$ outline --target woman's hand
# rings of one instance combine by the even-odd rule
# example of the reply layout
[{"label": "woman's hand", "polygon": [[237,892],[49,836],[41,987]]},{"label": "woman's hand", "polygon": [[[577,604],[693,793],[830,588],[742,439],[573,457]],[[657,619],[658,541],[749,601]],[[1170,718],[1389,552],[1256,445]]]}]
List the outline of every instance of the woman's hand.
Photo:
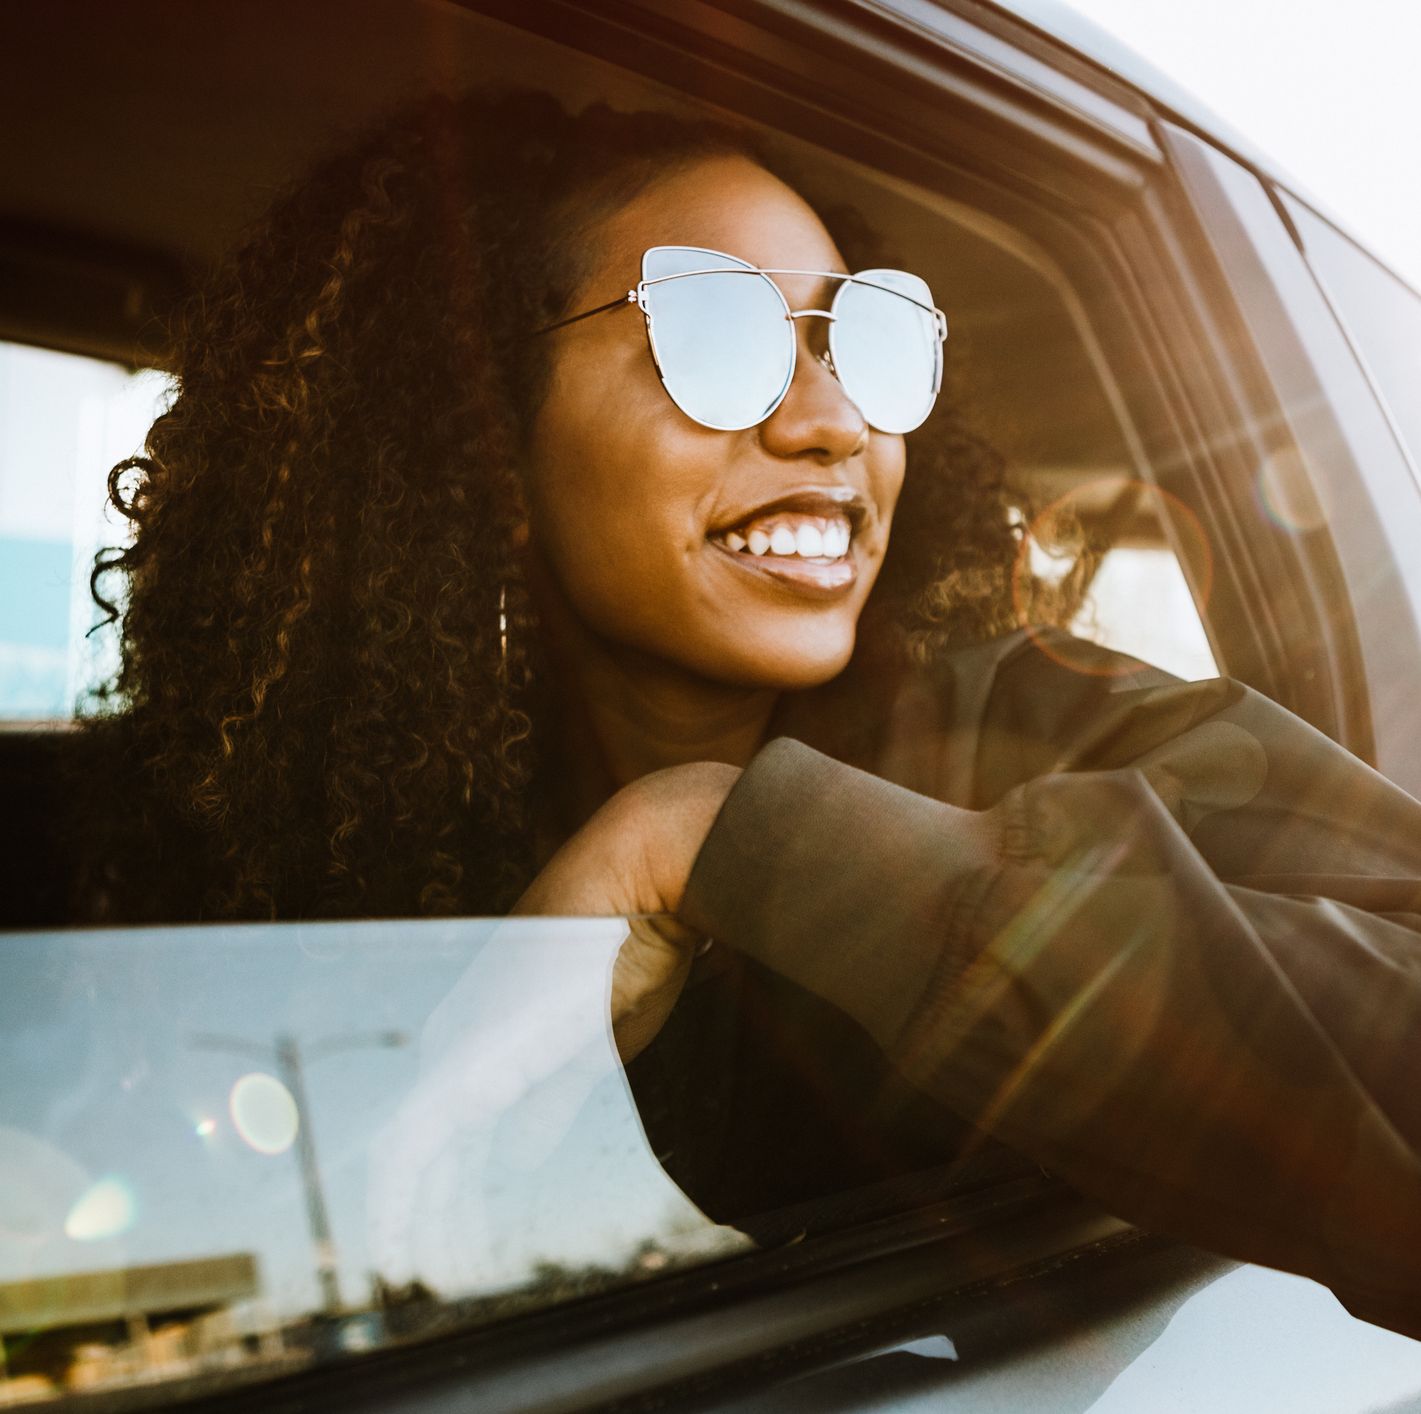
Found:
[{"label": "woman's hand", "polygon": [[669,768],[641,778],[614,795],[548,862],[512,910],[515,914],[577,916],[628,915],[630,932],[618,955],[613,973],[612,1012],[615,1039],[623,1062],[629,1061],[653,1039],[676,1003],[700,939],[672,916],[679,910],[692,865],[725,799],[740,774],[739,768],[708,762]]}]

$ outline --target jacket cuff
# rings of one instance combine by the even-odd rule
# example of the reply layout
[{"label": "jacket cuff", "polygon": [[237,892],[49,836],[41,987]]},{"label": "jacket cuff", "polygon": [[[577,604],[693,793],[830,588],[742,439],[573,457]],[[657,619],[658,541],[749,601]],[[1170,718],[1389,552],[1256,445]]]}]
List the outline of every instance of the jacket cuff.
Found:
[{"label": "jacket cuff", "polygon": [[890,1052],[926,995],[952,984],[977,951],[968,927],[977,902],[999,870],[999,824],[991,816],[943,804],[834,760],[794,740],[781,738],[762,748],[734,786],[695,860],[679,914],[684,922],[771,968],[855,1018]]}]

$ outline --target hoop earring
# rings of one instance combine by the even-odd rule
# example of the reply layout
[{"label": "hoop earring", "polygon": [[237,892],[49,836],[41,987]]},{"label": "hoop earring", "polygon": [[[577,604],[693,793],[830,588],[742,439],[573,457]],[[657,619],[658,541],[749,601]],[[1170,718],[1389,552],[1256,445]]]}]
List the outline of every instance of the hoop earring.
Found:
[{"label": "hoop earring", "polygon": [[500,585],[499,598],[498,621],[500,652],[500,675],[506,678],[508,670],[508,624],[506,606],[506,585]]}]

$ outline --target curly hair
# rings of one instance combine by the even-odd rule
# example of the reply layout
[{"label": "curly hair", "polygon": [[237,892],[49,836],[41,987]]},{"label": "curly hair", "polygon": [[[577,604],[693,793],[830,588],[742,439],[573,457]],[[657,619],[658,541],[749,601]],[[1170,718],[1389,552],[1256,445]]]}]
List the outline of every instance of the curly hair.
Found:
[{"label": "curly hair", "polygon": [[[82,771],[108,803],[91,811],[83,912],[108,919],[326,917],[504,911],[533,871],[529,798],[538,767],[537,634],[513,534],[525,515],[518,459],[544,390],[546,349],[526,334],[566,313],[596,223],[669,168],[754,147],[739,133],[715,125],[595,107],[573,118],[545,95],[517,94],[422,101],[328,160],[286,194],[176,316],[171,343],[177,397],[150,430],[144,453],[113,469],[109,495],[133,528],[129,545],[99,556],[92,581],[95,600],[120,621],[122,665],[86,727]],[[1012,627],[1010,577],[1020,535],[1010,522],[1002,459],[959,422],[948,399],[909,443],[909,467],[887,561],[862,624],[863,651],[928,661],[949,647]]]}]

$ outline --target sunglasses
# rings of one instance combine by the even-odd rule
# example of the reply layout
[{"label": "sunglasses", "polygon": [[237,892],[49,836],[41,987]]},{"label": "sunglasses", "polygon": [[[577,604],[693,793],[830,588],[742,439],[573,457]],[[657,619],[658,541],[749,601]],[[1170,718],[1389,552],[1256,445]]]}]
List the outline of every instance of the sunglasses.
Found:
[{"label": "sunglasses", "polygon": [[[871,427],[890,435],[911,432],[927,418],[940,391],[947,324],[921,277],[896,269],[872,269],[848,275],[833,272],[761,269],[726,253],[694,247],[656,246],[643,252],[641,281],[623,297],[540,329],[540,335],[612,310],[635,305],[643,312],[652,357],[667,394],[679,409],[697,423],[714,430],[733,431],[757,426],[775,412],[791,386],[797,359],[796,319],[814,317],[828,320],[827,351],[821,358]],[[828,309],[791,310],[773,275],[813,275],[840,282]]]}]

